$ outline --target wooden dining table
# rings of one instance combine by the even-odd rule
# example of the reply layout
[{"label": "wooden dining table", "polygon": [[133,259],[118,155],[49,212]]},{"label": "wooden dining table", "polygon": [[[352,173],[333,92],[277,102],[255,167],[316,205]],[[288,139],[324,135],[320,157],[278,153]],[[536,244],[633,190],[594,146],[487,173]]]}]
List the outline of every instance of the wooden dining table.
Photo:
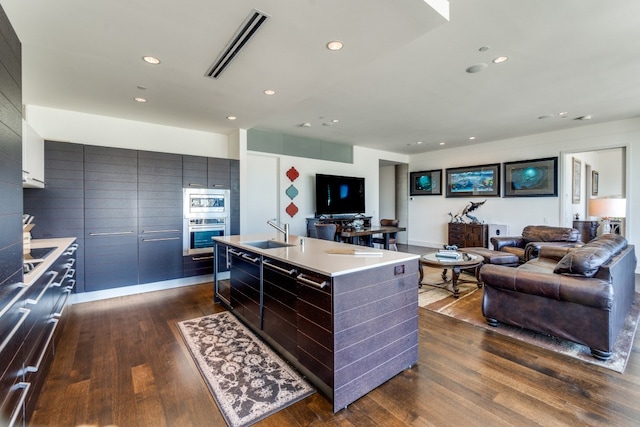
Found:
[{"label": "wooden dining table", "polygon": [[389,249],[389,243],[390,235],[402,231],[406,231],[406,227],[380,226],[373,227],[367,227],[359,229],[351,228],[345,228],[339,231],[340,238],[344,241],[354,244],[359,244],[360,241],[364,241],[364,245],[368,246],[372,246],[371,240],[373,235],[378,234],[383,234],[384,238],[384,249]]}]

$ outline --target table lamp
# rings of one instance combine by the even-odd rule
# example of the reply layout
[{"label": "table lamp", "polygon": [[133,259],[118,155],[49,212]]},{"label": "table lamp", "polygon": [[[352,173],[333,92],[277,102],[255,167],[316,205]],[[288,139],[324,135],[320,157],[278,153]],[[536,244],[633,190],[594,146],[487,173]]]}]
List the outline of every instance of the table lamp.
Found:
[{"label": "table lamp", "polygon": [[589,215],[602,218],[602,234],[606,234],[611,233],[611,225],[610,220],[613,218],[624,218],[626,215],[626,199],[620,198],[598,198],[589,200]]}]

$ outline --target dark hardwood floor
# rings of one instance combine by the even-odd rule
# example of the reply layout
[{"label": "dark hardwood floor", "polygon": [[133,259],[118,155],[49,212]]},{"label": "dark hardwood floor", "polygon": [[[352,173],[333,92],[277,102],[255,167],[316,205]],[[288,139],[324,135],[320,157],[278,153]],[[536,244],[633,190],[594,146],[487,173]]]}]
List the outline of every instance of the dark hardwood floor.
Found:
[{"label": "dark hardwood floor", "polygon": [[[640,340],[637,335],[626,371],[621,374],[565,357],[424,309],[419,309],[419,363],[334,415],[327,399],[317,393],[260,422],[262,426],[310,426],[331,425],[354,426],[482,426],[565,425],[640,426]],[[177,331],[175,322],[224,310],[214,303],[211,283],[182,288],[75,305],[71,309],[54,361],[30,426],[223,426],[224,421]]]}]

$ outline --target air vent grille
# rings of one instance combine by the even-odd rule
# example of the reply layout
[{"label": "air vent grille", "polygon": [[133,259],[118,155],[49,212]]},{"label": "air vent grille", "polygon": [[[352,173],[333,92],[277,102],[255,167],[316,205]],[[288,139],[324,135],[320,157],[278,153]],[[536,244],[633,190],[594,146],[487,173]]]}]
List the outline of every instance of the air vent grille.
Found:
[{"label": "air vent grille", "polygon": [[217,79],[261,26],[265,23],[269,16],[261,11],[254,9],[252,11],[241,25],[210,68],[208,70],[205,75],[212,78]]}]

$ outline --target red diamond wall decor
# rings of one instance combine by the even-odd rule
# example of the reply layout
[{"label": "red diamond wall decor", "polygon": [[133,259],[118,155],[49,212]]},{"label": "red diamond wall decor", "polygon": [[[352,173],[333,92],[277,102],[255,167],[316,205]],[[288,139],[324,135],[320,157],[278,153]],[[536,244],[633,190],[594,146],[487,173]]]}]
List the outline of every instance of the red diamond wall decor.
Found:
[{"label": "red diamond wall decor", "polygon": [[285,208],[286,213],[290,215],[290,217],[294,217],[298,211],[298,209],[296,205],[292,202]]},{"label": "red diamond wall decor", "polygon": [[286,173],[286,175],[292,182],[296,180],[299,176],[299,172],[292,166]]}]

